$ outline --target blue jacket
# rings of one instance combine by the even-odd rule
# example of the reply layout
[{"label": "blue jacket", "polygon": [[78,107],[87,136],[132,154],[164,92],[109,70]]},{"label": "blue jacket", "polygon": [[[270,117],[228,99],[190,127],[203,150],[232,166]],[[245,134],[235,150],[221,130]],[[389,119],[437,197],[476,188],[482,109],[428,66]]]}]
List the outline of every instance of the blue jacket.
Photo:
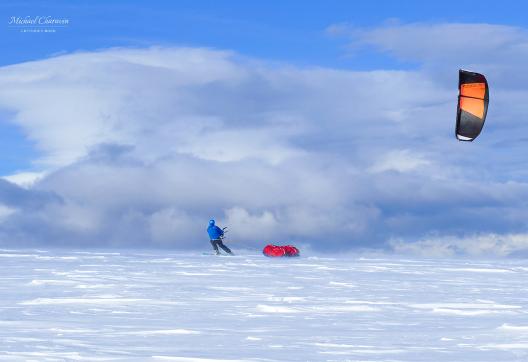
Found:
[{"label": "blue jacket", "polygon": [[213,220],[211,220],[207,229],[207,231],[211,240],[221,239],[219,238],[224,235],[224,233],[222,229],[215,225]]}]

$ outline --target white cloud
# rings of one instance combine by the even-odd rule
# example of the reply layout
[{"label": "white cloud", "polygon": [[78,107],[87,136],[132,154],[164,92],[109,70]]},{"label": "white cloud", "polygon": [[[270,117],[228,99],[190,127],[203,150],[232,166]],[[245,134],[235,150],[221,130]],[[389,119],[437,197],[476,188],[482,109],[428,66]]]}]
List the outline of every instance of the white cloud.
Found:
[{"label": "white cloud", "polygon": [[[151,160],[176,153],[187,153],[200,158],[228,161],[255,158],[275,163],[307,151],[290,141],[308,136],[320,139],[342,137],[364,137],[374,131],[414,132],[412,126],[401,127],[409,116],[428,109],[431,95],[438,91],[430,80],[412,72],[350,72],[321,69],[302,70],[289,67],[279,68],[240,61],[232,53],[204,49],[151,48],[147,49],[115,49],[91,53],[80,53],[7,67],[0,69],[0,105],[16,113],[12,121],[22,127],[41,152],[40,167],[61,167],[80,159],[100,143],[134,145],[138,159]],[[419,86],[423,89],[419,96],[413,95],[411,91]],[[438,96],[445,98],[440,89]]]},{"label": "white cloud", "polygon": [[233,161],[239,161],[248,158],[266,160],[272,164],[277,164],[294,157],[302,155],[303,151],[295,149],[282,140],[289,135],[287,130],[268,128],[262,129],[238,130],[230,130],[214,132],[203,134],[197,137],[190,137],[184,140],[176,148],[177,152],[184,154],[188,154],[202,159],[226,162]]},{"label": "white cloud", "polygon": [[[89,148],[101,143],[133,144],[140,147],[145,157],[158,156],[161,148],[173,147],[184,137],[199,131],[205,127],[215,127],[223,122],[192,111],[196,101],[206,103],[207,99],[199,100],[189,97],[187,87],[196,88],[216,82],[223,82],[234,85],[244,78],[244,71],[229,59],[229,53],[199,49],[175,48],[171,49],[151,48],[146,51],[134,49],[115,49],[107,51],[66,55],[46,60],[0,68],[0,105],[17,113],[12,121],[20,124],[44,155],[40,162],[45,167],[60,167],[75,161],[87,153]],[[186,122],[173,122],[174,118],[187,117]]]},{"label": "white cloud", "polygon": [[[97,52],[83,52],[39,61],[0,68],[0,107],[11,110],[13,119],[37,145],[41,156],[36,165],[49,172],[26,190],[0,179],[0,201],[8,208],[25,210],[6,215],[2,224],[3,242],[47,244],[163,246],[194,248],[207,246],[206,223],[213,216],[230,228],[229,237],[243,244],[257,246],[266,240],[307,242],[320,249],[344,249],[356,246],[381,246],[388,239],[396,237],[417,239],[432,232],[453,235],[463,233],[508,234],[525,232],[528,175],[522,166],[526,150],[512,142],[512,132],[503,131],[514,123],[516,137],[528,129],[519,118],[528,108],[518,102],[527,91],[509,84],[494,86],[488,122],[481,137],[472,144],[457,143],[453,136],[456,84],[439,79],[439,74],[457,74],[452,62],[439,69],[433,50],[406,49],[405,36],[415,40],[416,49],[428,27],[416,25],[393,25],[386,44],[383,35],[387,28],[364,30],[362,40],[395,54],[424,62],[422,70],[362,72],[319,68],[300,68],[244,59],[231,52],[188,48],[111,49]],[[522,37],[522,31],[491,27],[484,31],[497,32],[496,39]],[[478,50],[489,55],[488,69],[498,69],[504,64],[491,54],[503,45],[497,40],[495,48]],[[430,30],[451,38],[453,27],[445,25],[446,31]],[[7,179],[22,184],[21,175]]]},{"label": "white cloud", "polygon": [[414,153],[409,150],[394,150],[396,151],[391,151],[386,154],[379,160],[372,165],[369,169],[370,172],[377,173],[388,171],[407,172],[415,170],[431,164],[423,155]]},{"label": "white cloud", "polygon": [[4,205],[0,204],[0,223],[6,218],[15,213],[16,211],[16,209],[14,208],[8,207]]},{"label": "white cloud", "polygon": [[38,181],[44,177],[46,173],[42,172],[20,172],[14,174],[2,177],[2,178],[19,186],[23,187],[28,188],[35,184]]},{"label": "white cloud", "polygon": [[369,29],[361,28],[355,28],[346,24],[337,24],[330,26],[327,30],[329,34],[351,36],[353,48],[362,45],[370,45],[378,48],[402,59],[429,63],[460,62],[470,64],[488,64],[499,59],[503,61],[520,61],[513,59],[509,59],[512,55],[526,57],[528,53],[528,33],[524,28],[502,25],[479,23],[408,23],[390,22],[385,25]]},{"label": "white cloud", "polygon": [[423,256],[440,257],[464,255],[477,256],[509,256],[517,254],[524,255],[528,255],[528,234],[524,233],[516,234],[492,234],[477,234],[465,237],[445,236],[440,236],[427,238],[414,242],[399,240],[391,240],[389,243],[393,250],[399,253],[409,253]]},{"label": "white cloud", "polygon": [[204,226],[200,224],[196,225],[198,223],[192,217],[183,211],[173,208],[165,208],[155,212],[150,215],[148,223],[152,240],[155,245],[166,246],[171,246],[175,240],[180,240],[183,238],[187,238],[188,240],[192,240],[196,238],[194,234],[199,230],[203,235]]},{"label": "white cloud", "polygon": [[280,225],[273,213],[267,210],[262,211],[261,213],[252,215],[246,210],[240,207],[233,207],[225,211],[225,225],[228,225],[231,230],[230,235],[236,239],[242,241],[249,241],[265,243],[270,241],[273,237],[281,234],[280,229]]}]

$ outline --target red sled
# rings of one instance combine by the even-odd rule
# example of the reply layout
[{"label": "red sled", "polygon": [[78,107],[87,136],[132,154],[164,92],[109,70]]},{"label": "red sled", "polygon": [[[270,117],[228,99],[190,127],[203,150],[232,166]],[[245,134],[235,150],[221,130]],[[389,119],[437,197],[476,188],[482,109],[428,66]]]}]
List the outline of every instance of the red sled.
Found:
[{"label": "red sled", "polygon": [[276,245],[269,244],[265,246],[263,250],[263,254],[268,257],[296,257],[300,255],[300,254],[299,250],[295,247],[291,245],[280,246]]}]

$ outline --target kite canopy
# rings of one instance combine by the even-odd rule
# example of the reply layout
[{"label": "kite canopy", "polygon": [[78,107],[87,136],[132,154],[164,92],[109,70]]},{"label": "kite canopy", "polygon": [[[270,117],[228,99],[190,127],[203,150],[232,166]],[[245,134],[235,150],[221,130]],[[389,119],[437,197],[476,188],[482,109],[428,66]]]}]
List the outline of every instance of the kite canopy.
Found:
[{"label": "kite canopy", "polygon": [[489,100],[489,92],[486,78],[481,74],[464,70],[459,70],[459,90],[456,125],[456,136],[459,141],[473,141],[480,133],[483,127],[486,117]]},{"label": "kite canopy", "polygon": [[289,245],[284,246],[280,246],[269,244],[263,249],[263,253],[265,256],[272,257],[290,257],[299,256],[299,251],[296,247]]}]

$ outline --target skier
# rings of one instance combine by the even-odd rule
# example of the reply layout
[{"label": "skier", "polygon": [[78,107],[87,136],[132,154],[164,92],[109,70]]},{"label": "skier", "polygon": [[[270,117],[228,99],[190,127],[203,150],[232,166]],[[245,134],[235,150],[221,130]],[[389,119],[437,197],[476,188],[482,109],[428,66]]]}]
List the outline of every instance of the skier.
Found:
[{"label": "skier", "polygon": [[215,225],[215,220],[211,219],[208,226],[207,231],[210,238],[210,241],[215,251],[216,255],[220,255],[219,249],[218,247],[222,248],[224,251],[230,255],[233,255],[232,251],[225,245],[223,244],[224,230],[220,229],[219,227]]}]

